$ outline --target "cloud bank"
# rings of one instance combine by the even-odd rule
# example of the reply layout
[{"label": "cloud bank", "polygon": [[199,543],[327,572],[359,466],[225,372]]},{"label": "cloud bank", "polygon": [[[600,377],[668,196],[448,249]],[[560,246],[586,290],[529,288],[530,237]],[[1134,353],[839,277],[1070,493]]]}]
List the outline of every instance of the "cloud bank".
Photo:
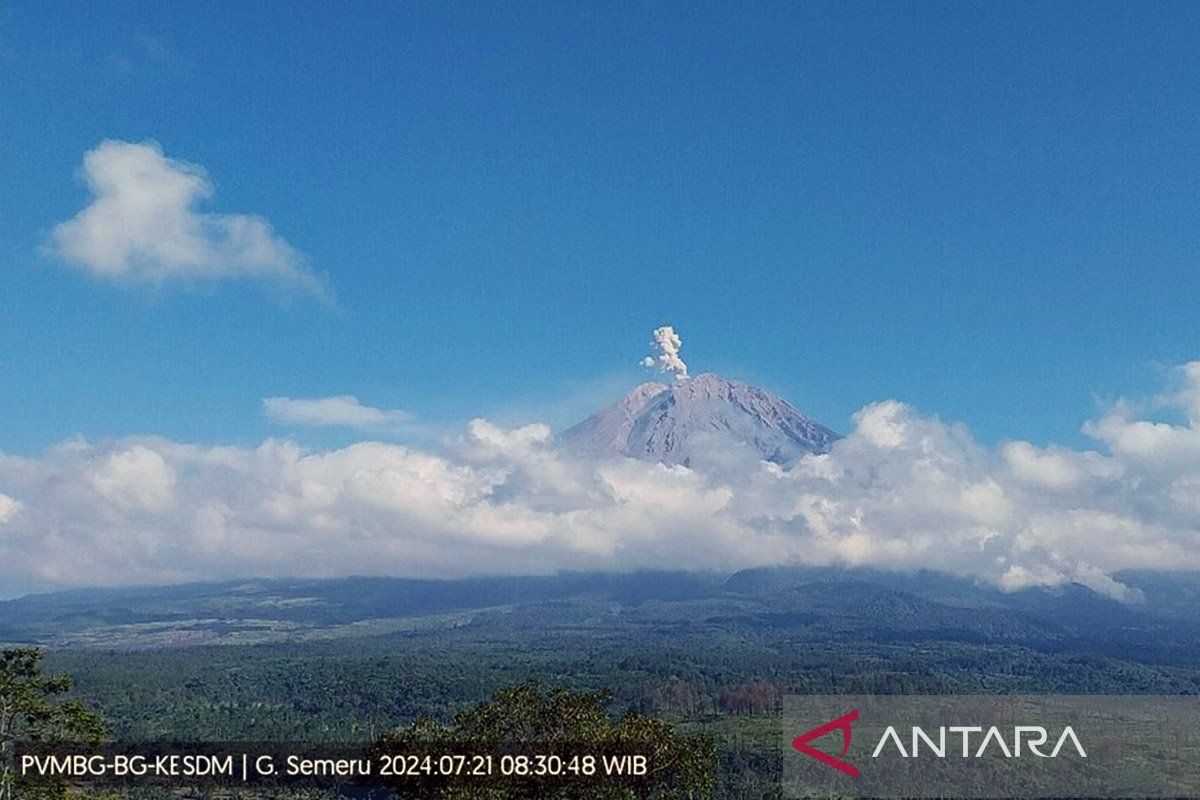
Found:
[{"label": "cloud bank", "polygon": [[327,427],[341,427],[377,432],[402,430],[411,424],[413,415],[401,410],[386,410],[364,405],[354,395],[341,395],[324,398],[302,399],[283,397],[270,397],[263,400],[264,412],[271,421],[279,424]]},{"label": "cloud bank", "polygon": [[256,447],[208,447],[142,436],[105,442],[69,440],[33,458],[0,455],[0,585],[66,586],[165,582],[245,576],[330,576],[360,573],[416,576],[654,568],[729,570],[759,565],[797,563],[933,569],[976,578],[1009,590],[1078,582],[1116,599],[1134,599],[1113,574],[1122,569],[1200,569],[1200,368],[1200,361],[1178,370],[1178,387],[1160,401],[1184,419],[1173,423],[1148,420],[1123,403],[1084,426],[1098,446],[1087,451],[1013,441],[991,449],[977,442],[964,426],[946,423],[895,400],[868,405],[855,416],[854,429],[825,455],[808,456],[787,471],[729,447],[716,447],[691,469],[618,458],[589,460],[560,450],[544,424],[506,430],[479,419],[437,453],[373,440],[333,450],[307,451],[288,441],[269,440]]},{"label": "cloud bank", "polygon": [[161,284],[173,280],[191,281],[248,278],[264,280],[330,300],[329,287],[307,267],[304,258],[274,231],[266,219],[250,214],[220,214],[197,211],[195,205],[212,197],[215,189],[200,166],[167,157],[156,142],[132,143],[107,139],[85,155],[81,172],[93,196],[90,203],[73,218],[54,227],[51,237],[52,253],[99,279],[117,282]]}]

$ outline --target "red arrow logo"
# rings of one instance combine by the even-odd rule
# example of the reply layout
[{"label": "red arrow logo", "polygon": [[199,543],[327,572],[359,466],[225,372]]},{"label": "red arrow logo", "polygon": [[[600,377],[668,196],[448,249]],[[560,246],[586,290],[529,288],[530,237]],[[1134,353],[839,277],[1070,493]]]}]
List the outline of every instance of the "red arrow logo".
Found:
[{"label": "red arrow logo", "polygon": [[[855,709],[846,714],[803,734],[792,741],[792,747],[802,753],[855,778],[859,778],[859,770],[854,766],[842,760],[851,744],[852,725],[858,719],[859,711]],[[840,730],[843,735],[843,745],[838,758],[812,747],[809,743],[836,730]]]}]

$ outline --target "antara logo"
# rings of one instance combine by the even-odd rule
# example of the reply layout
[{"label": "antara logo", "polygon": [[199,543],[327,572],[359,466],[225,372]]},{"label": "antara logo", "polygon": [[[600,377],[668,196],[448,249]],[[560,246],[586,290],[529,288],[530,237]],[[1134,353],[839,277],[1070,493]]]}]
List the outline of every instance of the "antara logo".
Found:
[{"label": "antara logo", "polygon": [[[1013,728],[1010,736],[1005,736],[997,726],[945,726],[938,728],[936,738],[917,725],[911,728],[911,746],[906,748],[895,726],[887,726],[871,754],[871,758],[879,758],[889,745],[903,758],[919,757],[921,749],[936,759],[959,755],[964,758],[980,758],[992,747],[1007,758],[1021,757],[1024,751],[1042,758],[1057,758],[1064,749],[1072,749],[1082,758],[1087,758],[1087,753],[1071,726],[1066,726],[1058,736],[1050,753],[1040,749],[1050,742],[1050,732],[1043,727],[1018,725]],[[852,741],[852,727],[859,717],[859,709],[848,712],[793,739],[792,748],[855,779],[859,777],[859,768],[844,760]],[[835,757],[812,746],[812,742],[836,731],[842,733],[842,745],[839,755]],[[960,747],[950,748],[948,739],[959,739]],[[972,746],[972,734],[979,735],[977,747]]]},{"label": "antara logo", "polygon": [[[792,747],[802,753],[855,778],[859,778],[859,770],[851,764],[842,760],[851,745],[852,725],[858,719],[859,713],[858,708],[853,710],[825,724],[812,729],[793,740]],[[836,730],[841,730],[843,738],[841,752],[836,758],[811,746],[809,743]]]}]

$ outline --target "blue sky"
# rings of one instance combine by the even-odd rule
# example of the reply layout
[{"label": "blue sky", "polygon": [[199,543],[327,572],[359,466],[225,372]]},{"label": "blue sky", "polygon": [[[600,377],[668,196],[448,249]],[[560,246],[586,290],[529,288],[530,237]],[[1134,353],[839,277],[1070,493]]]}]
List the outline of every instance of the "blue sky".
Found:
[{"label": "blue sky", "polygon": [[[891,396],[970,427],[981,440],[1080,441],[1079,426],[1106,399],[1156,390],[1159,368],[1200,357],[1196,312],[1200,291],[1200,71],[1195,70],[1200,7],[1184,4],[459,4],[90,4],[0,3],[0,261],[10,278],[0,319],[0,450],[29,454],[78,433],[91,438],[150,432],[181,441],[249,443],[286,432],[263,417],[262,398],[353,394],[374,407],[405,410],[434,426],[484,415],[508,423],[544,418],[561,425],[638,381],[651,329],[669,323],[681,333],[690,367],[760,382],[839,430],[862,404]],[[151,285],[101,280],[58,259],[48,245],[54,229],[90,203],[80,172],[83,155],[107,139],[159,142],[166,156],[203,166],[216,191],[201,211],[262,215],[331,287],[334,304],[246,279]]]}]

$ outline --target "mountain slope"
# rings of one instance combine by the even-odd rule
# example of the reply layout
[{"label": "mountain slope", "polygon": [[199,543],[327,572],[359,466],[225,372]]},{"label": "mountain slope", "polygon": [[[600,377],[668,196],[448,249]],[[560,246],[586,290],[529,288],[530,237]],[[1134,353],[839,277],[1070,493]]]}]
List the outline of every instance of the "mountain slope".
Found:
[{"label": "mountain slope", "polygon": [[1200,661],[1200,620],[1195,593],[1200,581],[1195,573],[1164,576],[1148,574],[1134,584],[1148,596],[1167,599],[1167,608],[1123,605],[1076,585],[1057,590],[1031,589],[1011,594],[965,579],[932,573],[909,574],[829,567],[780,567],[745,570],[727,578],[717,574],[649,572],[624,574],[570,573],[542,577],[476,578],[450,581],[361,577],[332,580],[247,580],[217,584],[74,591],[0,601],[0,643],[111,650],[141,650],[215,644],[293,643],[369,637],[438,637],[452,634],[479,642],[502,638],[528,643],[553,635],[579,635],[591,642],[619,638],[703,636],[726,640],[786,633],[788,641],[840,646],[925,642],[1011,644],[1044,652],[1070,651],[1192,668]]},{"label": "mountain slope", "polygon": [[824,452],[840,437],[834,431],[814,421],[777,396],[753,386],[707,373],[669,385],[644,383],[613,404],[561,434],[560,439],[570,449],[592,455],[620,455],[672,464],[689,464],[700,447],[736,443],[752,447],[762,459],[786,465],[803,454]]}]

